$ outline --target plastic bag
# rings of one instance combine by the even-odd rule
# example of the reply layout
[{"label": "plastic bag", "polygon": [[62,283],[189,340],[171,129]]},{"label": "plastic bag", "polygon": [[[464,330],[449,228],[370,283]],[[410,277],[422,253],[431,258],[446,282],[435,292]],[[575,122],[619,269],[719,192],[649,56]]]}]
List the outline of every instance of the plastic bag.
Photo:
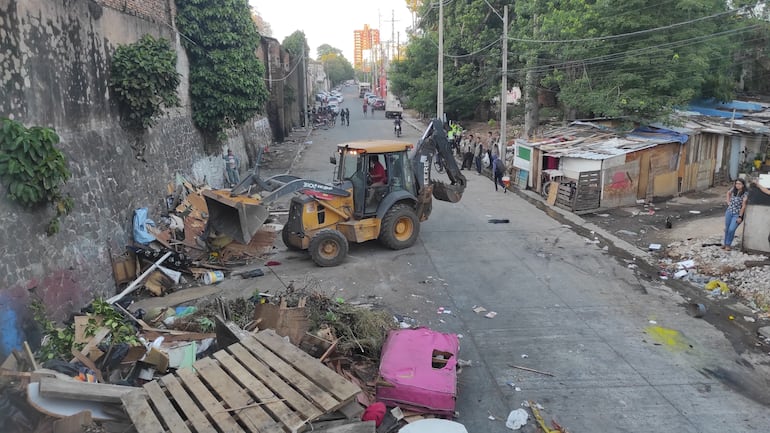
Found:
[{"label": "plastic bag", "polygon": [[484,168],[489,167],[491,162],[490,161],[488,154],[484,154],[483,158],[482,159],[482,164]]},{"label": "plastic bag", "polygon": [[146,225],[156,226],[155,225],[154,221],[148,218],[148,208],[139,208],[134,210],[133,227],[133,237],[135,241],[140,244],[145,245],[157,239],[147,231]]}]

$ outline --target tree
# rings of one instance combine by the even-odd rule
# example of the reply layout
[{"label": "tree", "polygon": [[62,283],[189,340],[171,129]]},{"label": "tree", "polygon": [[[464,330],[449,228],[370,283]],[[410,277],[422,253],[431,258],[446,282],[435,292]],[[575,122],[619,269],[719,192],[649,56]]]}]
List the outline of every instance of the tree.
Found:
[{"label": "tree", "polygon": [[297,30],[285,38],[284,39],[281,45],[287,51],[293,56],[300,56],[304,52],[305,57],[308,58],[309,56],[309,48],[306,37],[303,31]]},{"label": "tree", "polygon": [[268,95],[263,79],[265,75],[264,66],[256,56],[256,51],[259,44],[259,36],[246,0],[177,0],[178,13],[177,21],[180,31],[187,37],[182,39],[190,57],[190,91],[194,122],[201,130],[221,137],[224,130],[244,123],[262,110]]},{"label": "tree", "polygon": [[273,32],[270,24],[262,17],[260,12],[256,9],[252,9],[251,18],[257,28],[260,35],[267,36],[272,36]]},{"label": "tree", "polygon": [[354,78],[354,69],[348,60],[342,55],[342,51],[327,44],[323,44],[317,48],[318,59],[324,66],[327,75],[332,85],[336,85],[346,80]]}]

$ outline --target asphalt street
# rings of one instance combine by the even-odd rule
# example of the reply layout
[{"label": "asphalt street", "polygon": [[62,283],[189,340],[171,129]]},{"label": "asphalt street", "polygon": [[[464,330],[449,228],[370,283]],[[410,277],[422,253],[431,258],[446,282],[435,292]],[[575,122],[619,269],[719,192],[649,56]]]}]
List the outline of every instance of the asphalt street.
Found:
[{"label": "asphalt street", "polygon": [[[527,400],[542,404],[545,421],[556,420],[571,432],[747,432],[770,431],[770,372],[767,354],[748,351],[737,353],[724,333],[705,321],[688,316],[683,307],[685,299],[661,283],[638,278],[632,269],[612,255],[619,247],[634,251],[633,245],[609,244],[606,237],[574,230],[574,225],[555,219],[518,194],[496,192],[490,179],[465,170],[469,185],[460,203],[435,202],[430,219],[422,224],[418,244],[406,250],[392,251],[375,242],[352,246],[346,262],[335,268],[317,268],[305,252],[288,252],[280,243],[272,259],[282,262],[258,284],[278,290],[283,284],[310,285],[347,301],[373,303],[436,330],[461,334],[460,359],[473,361],[459,373],[457,402],[458,420],[471,432],[504,432],[506,415]],[[343,106],[351,109],[351,126],[295,133],[292,161],[273,164],[264,171],[284,171],[318,181],[331,181],[332,171],[329,159],[337,143],[355,140],[393,138],[392,124],[380,111],[365,118],[353,88],[346,88]],[[401,139],[415,143],[422,133],[420,123],[411,118]],[[497,313],[493,319],[473,311],[478,306]],[[538,431],[533,419],[521,431]],[[513,365],[539,370],[553,376],[517,369]],[[511,223],[495,224],[488,220],[505,218]]]}]

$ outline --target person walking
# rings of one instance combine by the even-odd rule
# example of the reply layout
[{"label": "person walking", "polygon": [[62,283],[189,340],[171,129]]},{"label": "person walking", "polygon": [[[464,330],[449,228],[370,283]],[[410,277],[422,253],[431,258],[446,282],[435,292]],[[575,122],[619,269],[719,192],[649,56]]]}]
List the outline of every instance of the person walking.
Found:
[{"label": "person walking", "polygon": [[363,106],[363,113],[364,117],[367,117],[368,105],[366,101],[364,101]]},{"label": "person walking", "polygon": [[721,248],[730,251],[732,247],[732,243],[734,239],[735,233],[738,227],[743,221],[748,200],[748,192],[746,187],[746,183],[744,179],[736,179],[733,187],[727,191],[726,196],[727,209],[725,213],[725,228],[724,241]]},{"label": "person walking", "polygon": [[346,116],[346,126],[349,126],[350,124],[350,112],[348,108],[345,108]]},{"label": "person walking", "polygon": [[498,192],[498,185],[502,186],[504,193],[507,193],[507,189],[504,184],[502,180],[505,171],[505,167],[503,162],[497,155],[493,155],[492,158],[491,168],[493,173],[493,179],[495,186],[495,191]]}]

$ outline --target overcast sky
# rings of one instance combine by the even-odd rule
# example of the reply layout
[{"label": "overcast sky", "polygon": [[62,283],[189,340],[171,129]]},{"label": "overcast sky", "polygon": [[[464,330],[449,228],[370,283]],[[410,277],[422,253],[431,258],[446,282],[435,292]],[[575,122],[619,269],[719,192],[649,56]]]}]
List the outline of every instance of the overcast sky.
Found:
[{"label": "overcast sky", "polygon": [[317,59],[316,49],[324,43],[341,50],[347,60],[353,64],[354,30],[362,30],[365,24],[369,24],[370,28],[380,28],[381,42],[391,40],[391,12],[395,13],[395,25],[396,39],[399,31],[401,44],[406,41],[406,28],[412,26],[412,18],[404,0],[361,0],[357,1],[343,0],[249,0],[249,2],[271,26],[274,38],[281,42],[287,36],[297,30],[304,31],[311,51],[310,56]]}]

